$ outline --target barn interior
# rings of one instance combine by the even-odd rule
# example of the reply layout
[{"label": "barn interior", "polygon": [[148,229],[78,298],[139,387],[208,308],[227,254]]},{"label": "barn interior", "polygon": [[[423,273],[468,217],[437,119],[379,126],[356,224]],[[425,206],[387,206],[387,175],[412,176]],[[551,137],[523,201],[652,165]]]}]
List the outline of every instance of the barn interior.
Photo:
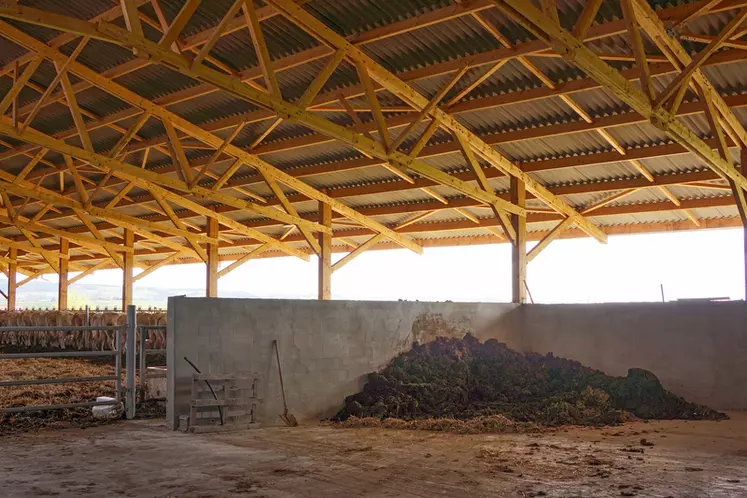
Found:
[{"label": "barn interior", "polygon": [[[742,164],[746,161],[747,1],[573,0],[6,0],[0,6],[0,269],[8,280],[0,326],[0,363],[27,362],[0,375],[0,390],[60,385],[57,391],[0,400],[0,432],[18,436],[0,456],[0,470],[16,495],[103,493],[93,471],[105,448],[122,448],[130,469],[122,473],[101,463],[118,493],[134,496],[223,496],[243,493],[270,496],[424,496],[438,489],[455,496],[735,496],[747,493],[747,445],[745,441],[747,313],[745,301],[566,305],[534,305],[527,283],[527,267],[546,248],[560,239],[589,238],[602,244],[619,235],[747,227],[746,178]],[[621,422],[623,426],[530,430],[518,419],[487,435],[466,435],[325,422],[379,370],[440,337],[460,339],[466,334],[486,344],[502,343],[523,355],[556,355],[619,378],[641,375],[672,395],[729,415],[729,420]],[[504,244],[511,248],[511,303],[354,302],[331,299],[335,272],[368,251],[403,249],[419,254],[431,247]],[[261,257],[317,261],[317,300],[218,300],[220,278]],[[81,452],[90,468],[78,469],[62,485],[54,475],[87,440],[81,428],[21,434],[12,428],[36,429],[25,413],[121,407],[127,421],[91,429],[103,446]],[[204,298],[170,297],[168,313],[135,312],[133,284],[168,265],[204,264]],[[89,313],[69,310],[69,288],[96,271],[121,269],[121,312]],[[41,313],[18,308],[18,297],[26,284],[49,274],[58,277],[57,309]],[[104,367],[38,378],[43,364],[69,365],[72,359]],[[242,391],[240,434],[204,435],[227,427],[223,408],[234,407]],[[149,392],[162,394],[166,419],[138,420]],[[64,389],[87,383],[105,387],[106,400]],[[692,264],[719,258],[720,248],[712,247]],[[182,469],[199,467],[202,451],[210,462],[189,477]],[[158,471],[150,461],[181,454]],[[497,280],[489,267],[474,279]],[[31,480],[14,461],[37,470]],[[27,446],[45,452],[36,462]]]}]

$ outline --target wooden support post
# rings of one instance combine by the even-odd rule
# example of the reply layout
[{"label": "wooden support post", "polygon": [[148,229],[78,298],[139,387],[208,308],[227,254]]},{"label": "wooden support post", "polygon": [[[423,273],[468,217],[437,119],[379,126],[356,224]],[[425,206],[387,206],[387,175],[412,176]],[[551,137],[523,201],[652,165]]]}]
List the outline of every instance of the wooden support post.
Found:
[{"label": "wooden support post", "polygon": [[[747,210],[745,210],[743,204],[741,203],[741,199],[735,199],[743,226],[743,252],[744,274],[744,279],[745,301],[747,301]],[[740,152],[740,169],[743,176],[747,171],[747,148],[742,148]],[[740,188],[733,184],[732,184],[732,188]]]},{"label": "wooden support post", "polygon": [[[207,246],[206,279],[206,297],[218,297],[218,264],[219,266],[218,244],[208,244]],[[219,235],[219,224],[217,220],[213,218],[208,218],[207,232],[207,236],[217,239]]]},{"label": "wooden support post", "polygon": [[[123,275],[122,298],[122,310],[126,310],[127,306],[133,304],[133,280],[134,258],[134,252],[125,252],[123,255]],[[131,248],[134,246],[134,232],[129,229],[124,229],[124,246]]]},{"label": "wooden support post", "polygon": [[[526,244],[526,217],[511,214],[511,223],[513,228],[516,233],[516,237],[512,244],[512,275],[511,279],[512,287],[512,303],[523,304],[526,302],[526,288],[525,284],[526,278],[527,257]],[[526,203],[526,188],[524,182],[515,177],[511,177],[511,202],[523,208]]]},{"label": "wooden support post", "polygon": [[10,247],[9,257],[10,261],[8,265],[8,277],[7,300],[7,310],[15,310],[17,305],[16,301],[17,289],[17,263],[18,249],[14,247]]},{"label": "wooden support post", "polygon": [[[68,274],[69,258],[63,257],[59,257],[59,268],[58,301],[57,310],[64,310],[68,309]],[[64,238],[60,238],[60,256],[69,256],[69,241]]]},{"label": "wooden support post", "polygon": [[[331,265],[332,243],[332,238],[331,233],[319,232],[319,244],[321,247],[321,251],[319,255],[318,280],[318,300],[331,300],[331,282],[332,270]],[[320,214],[319,223],[327,227],[331,227],[332,214],[330,205],[322,202],[319,202],[319,211]]]}]

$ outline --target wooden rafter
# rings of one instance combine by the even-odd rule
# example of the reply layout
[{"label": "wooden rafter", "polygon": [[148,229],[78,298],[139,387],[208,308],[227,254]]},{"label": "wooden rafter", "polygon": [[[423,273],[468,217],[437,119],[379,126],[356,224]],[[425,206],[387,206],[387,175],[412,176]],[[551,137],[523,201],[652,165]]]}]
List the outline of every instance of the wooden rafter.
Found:
[{"label": "wooden rafter", "polygon": [[563,232],[571,227],[573,223],[572,219],[565,218],[537,243],[532,249],[528,251],[526,258],[529,263],[554,240],[558,238]]},{"label": "wooden rafter", "polygon": [[253,0],[245,0],[242,9],[245,19],[246,25],[249,30],[256,54],[261,68],[265,83],[270,93],[278,97],[281,96],[280,90],[275,72],[261,28]]},{"label": "wooden rafter", "polygon": [[[637,65],[640,72],[640,84],[652,102],[656,97],[652,82],[650,69],[648,63],[647,57],[645,53],[643,41],[638,24],[636,20],[632,2],[634,0],[621,0],[621,4],[627,27],[629,37]],[[575,29],[573,35],[579,37]]]},{"label": "wooden rafter", "polygon": [[[308,32],[313,32],[320,40],[337,48],[347,48],[349,57],[358,65],[364,65],[371,76],[383,87],[418,110],[423,110],[430,102],[406,83],[375,62],[359,49],[352,47],[340,36],[301,8],[289,1],[283,0],[272,0],[269,2],[290,19]],[[465,137],[474,151],[494,167],[514,176],[521,178],[528,188],[550,206],[575,218],[581,228],[600,240],[606,240],[604,234],[594,225],[585,220],[566,203],[555,197],[535,180],[524,173],[496,150],[490,147],[443,110],[435,106],[431,111],[432,117],[453,133],[459,134]],[[517,213],[516,205],[500,206],[506,211]],[[407,168],[420,172],[412,167],[414,160]],[[453,186],[453,181],[449,180],[448,185]],[[486,193],[483,189],[480,193]]]},{"label": "wooden rafter", "polygon": [[186,0],[182,8],[171,23],[159,42],[160,45],[164,47],[170,47],[175,42],[176,42],[182,30],[186,25],[194,13],[201,2],[201,0]]},{"label": "wooden rafter", "polygon": [[[231,154],[301,193],[328,203],[338,212],[383,232],[404,247],[420,253],[420,247],[408,239],[400,236],[379,223],[361,216],[354,210],[284,173],[256,157],[230,144],[225,150]],[[77,63],[72,63],[71,67],[76,74],[109,91],[114,91],[117,96],[150,112],[161,119],[167,119],[177,128],[217,148],[223,141],[218,137],[206,132],[197,126],[158,106],[147,103],[140,97]],[[267,209],[250,202],[237,199],[196,185],[189,191],[194,195],[237,207],[252,209],[272,218],[281,219],[290,224],[305,224],[312,230],[325,230],[320,225],[297,219],[274,209]],[[49,48],[9,26],[4,35],[11,36],[17,41],[41,52],[54,60],[64,59],[64,55]],[[151,183],[159,177],[165,185],[183,190],[187,187],[164,177],[138,168],[139,172],[129,170]],[[176,54],[147,42],[150,49],[161,55],[172,56],[183,62]],[[200,71],[211,75],[222,74],[201,66]],[[275,99],[260,92],[263,97]],[[183,70],[190,71],[186,65]],[[91,28],[87,23],[83,23],[87,27]],[[245,87],[255,91],[252,87]]]},{"label": "wooden rafter", "polygon": [[[575,64],[642,115],[649,119],[688,150],[694,153],[716,172],[727,176],[743,187],[747,186],[747,179],[743,176],[730,164],[713,151],[709,146],[682,123],[674,119],[669,112],[661,108],[655,108],[651,103],[648,96],[640,89],[632,84],[616,70],[603,61],[579,41],[554,23],[533,6],[514,0],[496,0],[496,4],[510,16],[532,26],[554,42],[553,46],[555,50],[561,50],[568,60]],[[649,5],[642,0],[634,0],[636,17],[644,30],[648,31],[655,22],[660,22]],[[707,88],[712,88],[701,74],[697,79],[699,86],[708,94]],[[656,35],[669,37],[662,28],[662,32]],[[727,113],[733,117],[732,112]]]},{"label": "wooden rafter", "polygon": [[727,133],[729,133],[729,128],[725,128],[727,129],[723,130]]},{"label": "wooden rafter", "polygon": [[135,35],[138,36],[142,36],[143,32],[138,12],[137,3],[133,0],[120,0],[123,15],[127,29]]},{"label": "wooden rafter", "polygon": [[[352,43],[368,43],[382,38],[391,37],[418,27],[448,20],[456,16],[478,12],[490,6],[489,0],[483,0],[475,2],[465,3],[455,10],[450,7],[435,11],[428,16],[429,20],[419,19],[420,24],[414,24],[410,19],[374,30],[362,36],[351,38]],[[706,2],[702,0],[691,4],[665,9],[658,14],[669,21],[676,21],[692,13],[697,8]],[[293,67],[301,61],[313,60],[319,56],[317,49],[312,49],[305,53],[288,59],[288,64],[282,65],[279,60],[277,70]],[[534,55],[559,56],[546,50],[537,50],[536,43],[530,42],[514,48],[518,55],[530,53]],[[597,38],[618,34],[619,27],[613,22],[595,28],[593,36]],[[193,48],[203,43],[210,36],[211,28],[192,36],[185,43],[185,47]],[[449,71],[448,64],[437,64],[427,70],[417,72],[416,78],[426,77]],[[724,5],[714,7],[710,12],[718,12],[745,5],[747,1],[731,1]],[[75,36],[68,33],[64,33],[50,42],[51,46],[59,46],[70,41]],[[475,61],[477,65],[493,63],[497,60],[505,60],[505,56],[498,51],[488,59],[482,58]],[[225,32],[228,34],[245,27],[243,21],[236,19]],[[130,62],[112,71],[115,76],[135,69]],[[117,15],[119,8],[114,8],[94,20],[110,20]],[[268,8],[258,17],[266,19],[276,14],[273,8]],[[259,73],[250,71],[241,75],[245,78],[262,77]],[[188,98],[195,98],[209,91],[196,92],[190,91]],[[84,81],[76,85],[76,90],[86,88],[91,85]],[[30,59],[26,55],[18,59],[22,64]],[[346,90],[346,96],[353,96],[348,92],[354,92],[355,88],[350,88]],[[620,56],[616,55],[612,60],[619,60]],[[149,62],[141,61],[139,67]],[[741,60],[741,54],[733,54]],[[338,97],[336,93],[332,101],[336,101]],[[138,0],[140,4],[148,2],[142,0]]]},{"label": "wooden rafter", "polygon": [[[31,123],[41,109],[44,103],[60,83],[67,73],[69,67],[87,44],[90,39],[89,37],[83,37],[65,63],[55,67],[57,73],[40,98],[36,102],[21,126],[21,131],[25,130]],[[65,89],[63,87],[63,93],[66,93]]]},{"label": "wooden rafter", "polygon": [[709,57],[715,53],[722,45],[740,26],[747,17],[747,8],[744,8],[736,14],[728,24],[709,44],[694,57],[680,73],[660,94],[657,99],[656,106],[661,105],[668,100],[679,90],[686,87],[690,79],[699,69]]},{"label": "wooden rafter", "polygon": [[68,286],[70,286],[89,275],[100,269],[108,268],[111,264],[109,260],[104,260],[85,269],[75,276],[68,279]]}]

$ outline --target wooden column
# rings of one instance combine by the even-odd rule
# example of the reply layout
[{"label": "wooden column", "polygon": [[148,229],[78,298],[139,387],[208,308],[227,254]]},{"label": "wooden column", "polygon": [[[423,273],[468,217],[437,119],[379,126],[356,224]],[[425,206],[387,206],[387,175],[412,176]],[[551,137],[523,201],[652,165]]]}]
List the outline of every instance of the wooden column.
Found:
[{"label": "wooden column", "polygon": [[[218,269],[219,263],[218,244],[207,244],[206,250],[208,258],[206,265],[206,297],[218,297]],[[219,224],[217,220],[213,218],[208,218],[207,233],[209,237],[217,238],[219,234]]]},{"label": "wooden column", "polygon": [[10,260],[8,267],[7,309],[12,310],[16,309],[17,305],[16,299],[17,293],[17,248],[10,248],[9,256]]},{"label": "wooden column", "polygon": [[[58,302],[57,306],[58,310],[63,310],[68,309],[68,265],[69,259],[61,257],[59,259],[59,267]],[[69,254],[69,240],[62,238],[60,240],[60,256],[66,256]]]},{"label": "wooden column", "polygon": [[[331,279],[332,275],[331,262],[331,258],[332,238],[331,234],[320,232],[318,236],[321,249],[321,253],[318,260],[318,300],[331,300]],[[319,223],[327,227],[331,227],[332,214],[330,205],[319,201]]]},{"label": "wooden column", "polygon": [[[516,234],[516,241],[512,243],[512,275],[511,279],[512,287],[512,302],[522,304],[526,302],[526,269],[527,265],[526,234],[526,217],[522,217],[517,215],[511,215],[511,222]],[[521,207],[525,207],[526,202],[526,192],[525,185],[522,181],[515,177],[511,177],[511,202]]]},{"label": "wooden column", "polygon": [[[742,207],[738,199],[736,199],[736,203],[743,227],[743,253],[744,275],[744,285],[745,301],[747,301],[747,214]],[[747,172],[747,148],[742,148],[740,152],[740,170],[743,175]],[[732,182],[732,188],[736,187]],[[744,195],[747,195],[746,191]]]},{"label": "wooden column", "polygon": [[[134,259],[134,252],[125,252],[123,255],[123,275],[122,298],[122,310],[125,311],[127,306],[133,303],[133,281]],[[134,247],[134,233],[128,229],[124,229],[124,243],[126,247]]]}]

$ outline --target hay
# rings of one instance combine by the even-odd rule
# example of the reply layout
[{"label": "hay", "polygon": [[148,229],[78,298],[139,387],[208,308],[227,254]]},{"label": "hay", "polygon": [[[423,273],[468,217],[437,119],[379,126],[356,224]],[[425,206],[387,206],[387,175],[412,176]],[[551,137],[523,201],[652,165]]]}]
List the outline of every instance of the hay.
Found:
[{"label": "hay", "polygon": [[[346,422],[352,417],[358,419],[352,424],[371,423],[359,420],[379,419],[383,425],[402,425],[403,422],[385,422],[391,419],[401,419],[407,427],[456,432],[468,430],[482,431],[479,426],[491,421],[484,431],[491,432],[495,415],[516,423],[538,424],[543,426],[582,425],[596,426],[620,423],[633,417],[644,419],[698,419],[720,420],[728,417],[707,407],[688,402],[665,389],[652,373],[639,369],[630,369],[627,377],[612,377],[574,361],[549,355],[519,353],[494,340],[482,343],[467,333],[464,339],[442,338],[424,345],[419,345],[397,357],[381,373],[371,373],[362,392],[346,398],[344,407],[332,420]],[[507,422],[500,422],[495,430],[503,430]]]},{"label": "hay", "polygon": [[[66,384],[57,384],[11,387],[0,387],[0,407],[15,407],[19,406],[76,403],[94,401],[97,396],[115,396],[115,385],[114,381]],[[79,359],[63,359],[31,358],[31,359],[0,360],[0,380],[39,379],[61,377],[84,377],[107,376],[114,374],[114,366],[97,361],[91,361]],[[5,434],[10,432],[34,430],[45,427],[84,427],[103,423],[92,417],[90,408],[78,408],[61,410],[0,415],[0,434]]]},{"label": "hay", "polygon": [[497,434],[537,432],[541,428],[535,424],[513,421],[502,415],[492,415],[490,416],[483,416],[465,420],[461,420],[445,418],[435,418],[407,420],[396,418],[387,418],[383,419],[372,417],[350,417],[343,421],[337,422],[335,426],[343,428],[381,428],[405,430],[417,430],[466,434],[493,433]]}]

